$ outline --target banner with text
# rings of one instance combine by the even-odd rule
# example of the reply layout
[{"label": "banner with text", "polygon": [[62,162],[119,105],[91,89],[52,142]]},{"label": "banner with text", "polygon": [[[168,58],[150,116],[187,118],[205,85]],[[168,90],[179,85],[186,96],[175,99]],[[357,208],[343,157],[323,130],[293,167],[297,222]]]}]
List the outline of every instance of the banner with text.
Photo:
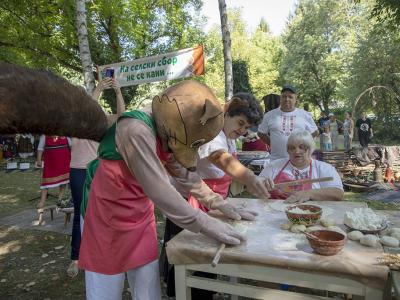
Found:
[{"label": "banner with text", "polygon": [[118,82],[121,87],[159,81],[181,78],[204,74],[204,55],[202,46],[197,46],[199,47],[184,49],[160,55],[147,57],[125,62],[118,63],[100,66],[98,66],[99,78],[101,80],[107,77],[114,77]]}]

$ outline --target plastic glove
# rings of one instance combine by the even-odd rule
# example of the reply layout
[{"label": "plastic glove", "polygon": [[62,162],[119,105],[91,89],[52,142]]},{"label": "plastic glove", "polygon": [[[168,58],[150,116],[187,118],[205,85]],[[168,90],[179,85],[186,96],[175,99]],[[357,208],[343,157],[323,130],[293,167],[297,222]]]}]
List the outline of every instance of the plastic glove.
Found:
[{"label": "plastic glove", "polygon": [[245,220],[249,220],[251,221],[255,219],[255,216],[259,215],[256,211],[245,209],[244,207],[236,206],[233,205],[229,203],[225,200],[217,200],[213,202],[212,201],[210,209],[214,209],[219,210],[223,215],[231,219],[238,220],[244,219]]},{"label": "plastic glove", "polygon": [[311,195],[310,191],[297,191],[289,196],[284,202],[285,203],[302,203],[311,200]]},{"label": "plastic glove", "polygon": [[269,178],[259,177],[253,174],[250,177],[244,181],[247,188],[247,191],[250,193],[254,196],[261,199],[269,199],[271,196],[269,192],[269,191],[274,189],[274,185],[273,181]]},{"label": "plastic glove", "polygon": [[238,245],[245,240],[245,237],[239,233],[231,226],[217,219],[212,217],[208,217],[204,227],[202,228],[200,232],[205,235],[218,241],[227,244]]}]

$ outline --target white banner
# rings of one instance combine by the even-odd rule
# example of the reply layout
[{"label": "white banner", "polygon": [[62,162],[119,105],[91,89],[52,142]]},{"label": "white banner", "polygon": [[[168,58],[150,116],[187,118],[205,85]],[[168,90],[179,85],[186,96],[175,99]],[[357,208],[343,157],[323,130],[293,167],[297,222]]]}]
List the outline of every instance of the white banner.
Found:
[{"label": "white banner", "polygon": [[100,80],[104,79],[106,77],[114,77],[118,82],[121,87],[126,86],[135,85],[152,82],[168,80],[187,77],[204,74],[204,55],[202,46],[198,46],[194,48],[184,49],[160,55],[147,57],[125,62],[118,63],[100,66],[97,66]]}]

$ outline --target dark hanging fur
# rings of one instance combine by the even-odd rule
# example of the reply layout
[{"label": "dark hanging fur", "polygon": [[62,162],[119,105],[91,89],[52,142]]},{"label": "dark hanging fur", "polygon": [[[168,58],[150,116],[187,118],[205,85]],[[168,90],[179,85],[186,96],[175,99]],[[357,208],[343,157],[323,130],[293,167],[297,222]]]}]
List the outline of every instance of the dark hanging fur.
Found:
[{"label": "dark hanging fur", "polygon": [[107,123],[106,116],[99,104],[95,101],[81,88],[75,86],[63,79],[47,71],[36,70],[5,63],[0,63],[0,134],[15,133],[28,133],[54,135],[83,138],[99,141],[107,129]]}]

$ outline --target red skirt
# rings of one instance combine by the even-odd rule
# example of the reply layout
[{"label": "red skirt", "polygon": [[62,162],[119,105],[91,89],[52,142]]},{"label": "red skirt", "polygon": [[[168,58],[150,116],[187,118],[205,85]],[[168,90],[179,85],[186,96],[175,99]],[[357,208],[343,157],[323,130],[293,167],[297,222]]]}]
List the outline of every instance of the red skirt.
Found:
[{"label": "red skirt", "polygon": [[42,182],[40,188],[45,189],[56,187],[65,184],[69,183],[70,162],[71,158],[70,150],[67,139],[63,137],[59,137],[56,141],[51,137],[46,137],[46,143],[44,149],[44,164],[42,176]]}]

